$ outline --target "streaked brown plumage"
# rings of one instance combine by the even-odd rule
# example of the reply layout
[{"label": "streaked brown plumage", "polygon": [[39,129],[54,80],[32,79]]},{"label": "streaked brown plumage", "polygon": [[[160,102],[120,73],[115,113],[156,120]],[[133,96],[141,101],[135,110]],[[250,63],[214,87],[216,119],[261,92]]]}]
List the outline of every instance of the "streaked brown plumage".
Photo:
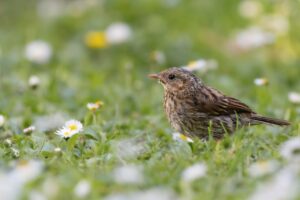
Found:
[{"label": "streaked brown plumage", "polygon": [[266,124],[273,124],[281,126],[289,125],[290,123],[284,120],[276,119],[262,116],[256,113],[248,106],[237,99],[227,96],[215,89],[208,86],[204,85],[202,81],[190,72],[181,68],[171,68],[156,74],[150,74],[149,77],[156,79],[164,86],[164,108],[169,121],[174,129],[181,133],[191,137],[196,136],[205,139],[209,138],[210,133],[214,138],[218,139],[223,137],[225,133],[232,134],[237,128],[249,125]]}]

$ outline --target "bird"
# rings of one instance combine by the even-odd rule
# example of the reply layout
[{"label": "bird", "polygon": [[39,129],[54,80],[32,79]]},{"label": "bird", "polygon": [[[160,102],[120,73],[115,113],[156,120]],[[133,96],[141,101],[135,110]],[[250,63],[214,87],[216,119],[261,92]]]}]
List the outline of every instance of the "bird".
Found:
[{"label": "bird", "polygon": [[216,89],[213,88],[204,84],[203,81],[191,72],[181,67],[173,67],[160,72],[159,73],[149,74],[148,77],[158,80],[162,85],[164,89],[164,109],[169,122],[174,129],[180,133],[188,137],[197,137],[206,140],[211,137],[215,139],[221,139],[226,135],[231,135],[239,128],[252,125],[265,124],[271,125],[286,126],[291,125],[288,121],[264,116],[256,113],[249,106],[237,99],[226,95]]}]

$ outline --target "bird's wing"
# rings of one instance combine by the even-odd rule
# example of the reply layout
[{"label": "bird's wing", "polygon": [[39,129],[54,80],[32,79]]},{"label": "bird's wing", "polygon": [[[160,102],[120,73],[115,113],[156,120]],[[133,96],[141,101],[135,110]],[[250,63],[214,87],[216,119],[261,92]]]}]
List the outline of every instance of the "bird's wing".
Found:
[{"label": "bird's wing", "polygon": [[216,90],[212,88],[208,87],[206,87],[197,98],[200,103],[199,107],[199,111],[207,113],[213,115],[225,115],[239,113],[255,113],[251,108],[237,99],[227,96]]}]

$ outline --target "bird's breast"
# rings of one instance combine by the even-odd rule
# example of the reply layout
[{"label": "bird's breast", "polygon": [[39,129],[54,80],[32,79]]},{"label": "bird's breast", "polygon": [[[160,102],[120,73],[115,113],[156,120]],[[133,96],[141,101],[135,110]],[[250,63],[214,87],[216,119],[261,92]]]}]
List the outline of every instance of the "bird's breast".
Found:
[{"label": "bird's breast", "polygon": [[164,101],[164,108],[169,121],[174,128],[177,129],[176,127],[180,126],[181,127],[185,127],[192,121],[205,121],[207,117],[205,113],[199,112],[199,106],[200,106],[197,102],[196,103],[194,98],[187,96],[183,97],[170,94],[165,94]]},{"label": "bird's breast", "polygon": [[193,107],[192,102],[189,102],[188,99],[178,97],[174,95],[165,95],[164,102],[164,108],[167,116],[171,124],[174,126],[174,124],[181,124],[189,115],[193,113]]}]

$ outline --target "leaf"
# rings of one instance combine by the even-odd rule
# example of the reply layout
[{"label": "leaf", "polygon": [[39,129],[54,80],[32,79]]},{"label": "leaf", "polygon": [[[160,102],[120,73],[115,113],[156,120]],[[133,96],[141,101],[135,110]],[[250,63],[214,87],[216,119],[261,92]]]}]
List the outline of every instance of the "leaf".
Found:
[{"label": "leaf", "polygon": [[99,137],[99,134],[96,132],[98,131],[96,131],[91,128],[87,128],[85,129],[83,134],[87,136],[87,137],[91,139],[97,140],[101,139]]},{"label": "leaf", "polygon": [[80,135],[81,134],[77,134],[75,135],[68,140],[67,143],[67,149],[70,151],[73,149]]}]

